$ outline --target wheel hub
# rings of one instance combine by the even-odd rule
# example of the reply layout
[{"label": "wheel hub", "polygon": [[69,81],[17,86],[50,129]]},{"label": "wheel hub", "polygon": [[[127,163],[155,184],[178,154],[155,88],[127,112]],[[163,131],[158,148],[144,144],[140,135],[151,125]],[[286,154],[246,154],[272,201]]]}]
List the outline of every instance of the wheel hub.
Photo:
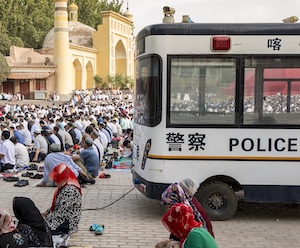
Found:
[{"label": "wheel hub", "polygon": [[216,210],[221,209],[224,205],[224,197],[222,195],[216,194],[211,195],[208,199],[208,204],[210,208]]}]

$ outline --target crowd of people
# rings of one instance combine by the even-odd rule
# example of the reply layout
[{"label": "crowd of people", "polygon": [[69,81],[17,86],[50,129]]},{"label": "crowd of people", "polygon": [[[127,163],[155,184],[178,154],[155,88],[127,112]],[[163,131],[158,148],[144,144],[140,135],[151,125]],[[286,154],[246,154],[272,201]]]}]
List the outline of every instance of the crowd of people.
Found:
[{"label": "crowd of people", "polygon": [[15,94],[11,93],[1,93],[0,96],[0,100],[11,101],[20,101],[24,100],[24,95],[19,92]]},{"label": "crowd of people", "polygon": [[[133,125],[132,121],[133,111],[133,103],[130,97],[123,99],[120,94],[114,94],[113,99],[110,94],[106,94],[96,90],[92,95],[90,91],[75,91],[70,101],[66,103],[56,106],[56,103],[46,107],[40,105],[16,104],[8,103],[1,109],[0,126],[1,143],[0,152],[0,170],[18,170],[28,166],[29,162],[40,162],[45,160],[47,155],[53,152],[63,156],[71,156],[72,160],[81,166],[83,170],[89,168],[88,174],[96,176],[97,167],[92,169],[90,165],[96,163],[91,158],[90,154],[96,153],[97,161],[97,165],[101,164],[105,152],[114,139],[118,138],[122,141],[132,139],[132,133]],[[80,145],[79,149],[74,149],[74,145]],[[59,146],[51,148],[52,143]],[[47,161],[45,166],[49,166]]]},{"label": "crowd of people", "polygon": [[[15,217],[18,222],[13,221],[11,214],[4,209],[0,208],[0,247],[53,247],[54,237],[58,235],[68,235],[77,231],[81,215],[82,197],[82,185],[87,184],[94,184],[104,160],[104,155],[112,145],[118,149],[123,157],[129,157],[133,154],[131,150],[133,139],[133,102],[130,96],[123,97],[121,92],[111,95],[96,91],[92,94],[88,91],[75,91],[69,102],[58,106],[54,105],[45,107],[38,105],[22,105],[7,103],[3,109],[0,119],[0,172],[17,172],[43,161],[43,178],[37,186],[41,187],[50,186],[57,186],[51,205],[45,212],[40,212],[31,199],[24,197],[15,197],[12,204]],[[217,247],[211,222],[200,203],[193,197],[197,190],[197,184],[191,179],[185,179],[170,185],[162,195],[162,204],[166,206],[167,212],[162,219],[162,223],[170,232],[170,238],[157,243],[155,247],[213,248]]]},{"label": "crowd of people", "polygon": [[[174,97],[171,101],[171,111],[176,112],[193,112],[198,113],[201,107],[200,105],[203,104],[204,113],[208,114],[229,115],[234,114],[235,110],[236,99],[232,97],[230,98],[222,96],[218,96],[215,94],[209,93],[205,95],[205,104],[198,101],[202,100],[199,97],[194,99],[186,98],[179,100]],[[287,113],[287,108],[292,113],[300,113],[300,107],[299,103],[300,95],[298,94],[291,95],[290,101],[290,105],[288,107],[287,94],[279,94],[263,96],[263,113],[268,114],[276,114]],[[251,96],[244,97],[244,113],[255,113],[255,97]]]},{"label": "crowd of people", "polygon": [[[113,143],[118,142],[117,149],[125,156],[130,156],[130,149],[133,138],[133,105],[132,96],[126,95],[123,99],[122,92],[106,93],[96,90],[92,91],[82,90],[74,92],[69,102],[58,105],[54,102],[46,107],[36,104],[23,104],[8,102],[1,108],[0,121],[0,172],[16,173],[35,166],[35,163],[43,163],[42,169],[43,175],[41,182],[37,184],[38,187],[51,186],[57,186],[51,206],[46,212],[41,213],[29,198],[15,198],[13,202],[14,214],[18,221],[17,227],[12,221],[11,215],[4,209],[0,209],[0,247],[49,247],[53,246],[51,237],[58,235],[67,235],[77,231],[81,213],[81,188],[86,184],[95,184],[95,178],[99,176],[100,166],[104,165],[104,157],[108,152]],[[31,173],[27,171],[23,176]]]}]

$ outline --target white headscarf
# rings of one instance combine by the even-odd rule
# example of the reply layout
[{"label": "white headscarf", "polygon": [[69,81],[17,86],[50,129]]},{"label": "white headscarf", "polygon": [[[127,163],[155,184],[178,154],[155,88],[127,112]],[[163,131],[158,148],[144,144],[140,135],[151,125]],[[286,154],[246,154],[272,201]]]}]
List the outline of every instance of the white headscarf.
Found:
[{"label": "white headscarf", "polygon": [[189,196],[194,196],[194,195],[197,191],[198,188],[196,182],[193,180],[189,178],[188,178],[181,180],[179,183],[180,185]]}]

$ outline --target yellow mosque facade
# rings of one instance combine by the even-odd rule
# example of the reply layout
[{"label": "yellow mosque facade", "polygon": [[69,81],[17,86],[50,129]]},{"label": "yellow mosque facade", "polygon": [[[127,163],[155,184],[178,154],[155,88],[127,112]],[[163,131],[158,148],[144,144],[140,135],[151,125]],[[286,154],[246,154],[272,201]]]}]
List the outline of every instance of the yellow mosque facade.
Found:
[{"label": "yellow mosque facade", "polygon": [[78,21],[78,7],[74,2],[67,7],[67,0],[55,0],[54,24],[54,28],[48,32],[44,40],[43,48],[37,51],[30,48],[25,48],[11,47],[10,56],[6,57],[11,70],[7,80],[2,83],[2,92],[9,93],[21,93],[27,98],[35,99],[35,92],[44,92],[46,97],[53,93],[59,94],[62,100],[68,100],[73,90],[86,89],[90,89],[95,87],[94,76],[97,75],[106,83],[108,76],[119,74],[134,79],[134,57],[133,16],[128,10],[122,15],[116,13],[111,11],[102,11],[102,24],[97,26],[97,30]]}]

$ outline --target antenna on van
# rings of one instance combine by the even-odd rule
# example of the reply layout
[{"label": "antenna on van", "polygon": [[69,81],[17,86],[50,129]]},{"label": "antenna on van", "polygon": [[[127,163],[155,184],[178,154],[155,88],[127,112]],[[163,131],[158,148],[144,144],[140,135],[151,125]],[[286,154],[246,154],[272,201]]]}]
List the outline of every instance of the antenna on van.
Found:
[{"label": "antenna on van", "polygon": [[175,11],[175,9],[171,7],[167,6],[163,7],[164,18],[163,19],[163,23],[174,23],[175,21],[174,17]]}]

